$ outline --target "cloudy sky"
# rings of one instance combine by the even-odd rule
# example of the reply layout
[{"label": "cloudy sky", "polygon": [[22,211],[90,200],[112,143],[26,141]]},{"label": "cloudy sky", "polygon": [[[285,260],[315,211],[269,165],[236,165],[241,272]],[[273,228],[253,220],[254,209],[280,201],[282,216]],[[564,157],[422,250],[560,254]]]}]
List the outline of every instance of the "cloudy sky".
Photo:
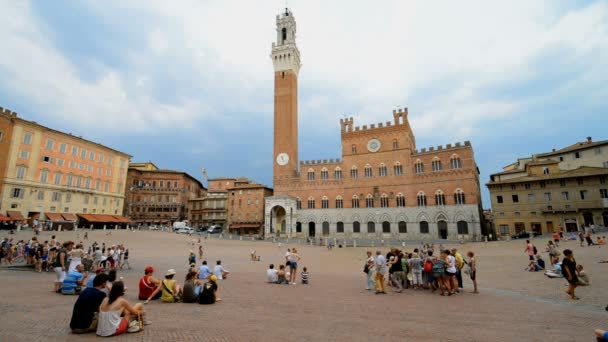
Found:
[{"label": "cloudy sky", "polygon": [[[608,140],[608,1],[551,0],[547,1],[356,1],[290,0],[289,4],[298,23],[298,41],[303,63],[299,79],[300,160],[340,157],[339,118],[353,115],[357,125],[391,120],[394,108],[408,107],[418,148],[471,140],[484,184],[494,172],[519,157],[562,147],[591,136],[596,140]],[[275,16],[284,5],[285,0],[233,1],[222,0],[136,1],[23,1],[0,0],[0,43],[0,106],[19,112],[22,117],[102,143],[134,155],[133,161],[154,161],[159,167],[185,170],[200,179],[200,167],[206,167],[210,176],[247,176],[265,184],[272,185],[273,72],[269,54],[275,34]],[[489,206],[484,185],[484,207]]]}]

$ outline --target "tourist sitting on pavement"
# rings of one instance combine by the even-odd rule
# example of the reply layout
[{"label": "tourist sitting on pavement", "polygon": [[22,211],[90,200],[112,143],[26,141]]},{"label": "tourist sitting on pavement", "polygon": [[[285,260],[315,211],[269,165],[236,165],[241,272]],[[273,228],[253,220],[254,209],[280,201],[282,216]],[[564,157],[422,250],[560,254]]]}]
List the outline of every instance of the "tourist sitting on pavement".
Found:
[{"label": "tourist sitting on pavement", "polygon": [[139,284],[139,291],[138,298],[141,300],[145,300],[145,303],[147,303],[151,300],[155,300],[161,298],[160,285],[161,281],[153,277],[154,268],[148,265],[145,269],[145,275],[140,279]]},{"label": "tourist sitting on pavement", "polygon": [[190,250],[189,256],[188,259],[188,263],[191,264],[196,264],[196,256],[194,252],[192,251],[194,250]]},{"label": "tourist sitting on pavement", "polygon": [[543,260],[540,254],[539,254],[537,255],[536,256],[536,262],[537,264],[540,268],[540,270],[544,270],[546,266],[544,259]]},{"label": "tourist sitting on pavement", "polygon": [[586,286],[590,285],[589,277],[588,276],[584,270],[582,265],[578,264],[576,267],[576,271],[578,279],[578,281],[577,285],[582,286]]},{"label": "tourist sitting on pavement", "polygon": [[309,272],[307,271],[307,267],[303,267],[303,272],[301,272],[301,276],[302,284],[309,284]]},{"label": "tourist sitting on pavement", "polygon": [[530,261],[529,265],[528,266],[525,270],[529,272],[536,272],[541,270],[540,266],[535,262],[537,261]]},{"label": "tourist sitting on pavement", "polygon": [[254,250],[252,250],[250,254],[250,260],[253,261],[257,261],[258,257],[257,259],[256,251]]},{"label": "tourist sitting on pavement", "polygon": [[289,284],[287,279],[286,276],[285,265],[280,265],[277,274],[277,284]]},{"label": "tourist sitting on pavement", "polygon": [[187,274],[183,288],[182,294],[182,298],[184,303],[196,303],[200,294],[201,287],[203,283],[197,279],[196,280],[197,273],[196,271],[192,271]]},{"label": "tourist sitting on pavement", "polygon": [[216,265],[213,272],[216,277],[220,280],[228,278],[227,277],[227,276],[230,272],[224,268],[221,264],[221,260],[217,260]]},{"label": "tourist sitting on pavement", "polygon": [[604,342],[608,341],[608,331],[603,330],[599,329],[596,329],[595,332],[596,338],[598,342]]},{"label": "tourist sitting on pavement", "polygon": [[162,302],[170,303],[179,302],[181,298],[182,294],[181,287],[177,284],[176,280],[173,279],[176,273],[174,269],[169,269],[165,275],[165,279],[163,280],[161,285],[162,289],[162,293],[161,298]]},{"label": "tourist sitting on pavement", "polygon": [[203,280],[207,280],[212,274],[211,270],[210,269],[207,264],[207,260],[203,260],[202,264],[199,269],[198,278],[198,279]]},{"label": "tourist sitting on pavement", "polygon": [[191,263],[189,268],[187,272],[187,273],[194,272],[196,274],[197,274],[197,270],[196,265],[195,263]]},{"label": "tourist sitting on pavement", "polygon": [[84,266],[79,263],[73,271],[69,271],[63,281],[61,289],[61,293],[65,295],[70,295],[79,294],[83,285],[86,287],[86,281],[88,276],[88,272],[84,273]]},{"label": "tourist sitting on pavement", "polygon": [[218,289],[217,280],[217,276],[213,275],[209,277],[209,281],[204,284],[200,293],[198,302],[201,304],[213,304],[217,301],[221,300],[216,293]]},{"label": "tourist sitting on pavement", "polygon": [[106,286],[108,280],[108,276],[102,273],[93,277],[94,280],[91,288],[88,287],[81,292],[74,306],[70,323],[70,327],[73,334],[79,334],[93,332],[97,330],[99,308],[103,300],[106,296],[106,293],[102,291]]},{"label": "tourist sitting on pavement", "polygon": [[95,274],[89,275],[86,286],[88,288],[93,288],[94,286],[94,280],[99,274],[103,273],[104,269],[102,267],[98,267],[96,270]]},{"label": "tourist sitting on pavement", "polygon": [[267,283],[277,283],[278,281],[278,272],[275,268],[274,270],[274,264],[271,264],[270,263],[269,268],[266,272]]},{"label": "tourist sitting on pavement", "polygon": [[132,306],[124,297],[125,291],[124,283],[121,281],[116,281],[113,286],[108,297],[103,300],[100,307],[97,330],[96,335],[106,337],[119,335],[125,333],[129,327],[129,322],[133,319],[143,318],[144,309],[143,304],[139,303]]}]

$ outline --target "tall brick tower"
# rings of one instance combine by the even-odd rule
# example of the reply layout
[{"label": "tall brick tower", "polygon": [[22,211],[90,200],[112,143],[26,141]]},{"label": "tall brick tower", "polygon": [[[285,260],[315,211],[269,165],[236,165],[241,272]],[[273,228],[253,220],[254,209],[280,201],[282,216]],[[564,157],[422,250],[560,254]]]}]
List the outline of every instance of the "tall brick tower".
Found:
[{"label": "tall brick tower", "polygon": [[297,80],[300,67],[300,54],[296,44],[296,23],[292,13],[289,9],[285,7],[285,11],[276,17],[276,23],[277,41],[273,42],[271,56],[273,63],[275,75],[274,119],[274,184],[278,179],[292,177],[297,175],[298,165],[298,93]]}]

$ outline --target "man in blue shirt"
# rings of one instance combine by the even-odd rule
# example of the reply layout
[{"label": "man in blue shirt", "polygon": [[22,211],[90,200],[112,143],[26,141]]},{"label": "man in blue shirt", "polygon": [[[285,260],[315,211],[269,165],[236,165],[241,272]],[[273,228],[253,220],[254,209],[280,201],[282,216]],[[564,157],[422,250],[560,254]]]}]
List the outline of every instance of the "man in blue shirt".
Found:
[{"label": "man in blue shirt", "polygon": [[210,269],[207,265],[206,259],[205,261],[203,261],[201,267],[200,265],[199,271],[198,278],[203,280],[207,280],[212,274],[211,270]]},{"label": "man in blue shirt", "polygon": [[95,279],[97,275],[101,274],[104,270],[103,267],[98,267],[95,274],[89,276],[87,281],[86,286],[88,288],[93,288],[94,286],[94,279]]},{"label": "man in blue shirt", "polygon": [[75,270],[68,272],[62,284],[61,291],[62,294],[69,295],[78,294],[83,284],[86,284],[86,279],[88,276],[88,272],[85,274],[83,274],[84,268],[83,264],[79,264]]},{"label": "man in blue shirt", "polygon": [[96,276],[93,283],[94,287],[92,288],[87,288],[82,291],[74,305],[72,317],[70,323],[70,327],[73,333],[78,334],[91,332],[95,332],[97,328],[97,315],[101,303],[106,296],[105,292],[101,291],[107,286],[108,276],[104,273],[97,275]]}]

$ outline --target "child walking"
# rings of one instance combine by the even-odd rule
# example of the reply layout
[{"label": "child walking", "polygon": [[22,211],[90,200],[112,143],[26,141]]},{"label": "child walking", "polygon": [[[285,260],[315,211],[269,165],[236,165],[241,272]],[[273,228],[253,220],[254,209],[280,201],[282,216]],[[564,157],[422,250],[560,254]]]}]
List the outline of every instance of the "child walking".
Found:
[{"label": "child walking", "polygon": [[309,284],[309,272],[307,271],[307,267],[303,267],[303,272],[301,272],[302,285],[303,284]]}]

